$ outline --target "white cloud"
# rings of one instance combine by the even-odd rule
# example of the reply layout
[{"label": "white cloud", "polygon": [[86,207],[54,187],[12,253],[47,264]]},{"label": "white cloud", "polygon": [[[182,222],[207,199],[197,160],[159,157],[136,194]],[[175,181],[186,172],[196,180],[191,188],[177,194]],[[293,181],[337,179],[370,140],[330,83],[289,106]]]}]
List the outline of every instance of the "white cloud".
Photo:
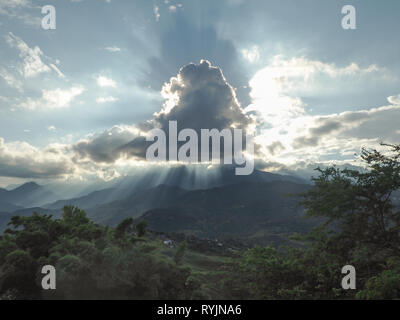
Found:
[{"label": "white cloud", "polygon": [[42,97],[39,99],[35,99],[29,98],[25,101],[19,104],[18,107],[24,108],[32,110],[41,109],[51,109],[64,108],[69,107],[71,102],[78,96],[82,94],[86,90],[81,86],[76,86],[69,89],[60,89],[60,88],[53,90],[42,90]]},{"label": "white cloud", "polygon": [[[99,178],[106,181],[119,177],[119,173],[115,168],[110,166],[76,158],[76,152],[71,145],[57,143],[53,143],[43,148],[37,148],[24,141],[17,141],[6,143],[4,139],[0,137],[0,177],[7,177],[31,179],[76,179],[81,181],[90,178]],[[54,130],[55,126],[49,126],[49,131]]]},{"label": "white cloud", "polygon": [[4,68],[0,68],[0,77],[3,78],[8,85],[9,86],[21,92],[23,91],[22,86],[23,88],[23,85],[21,81],[19,80],[12,74],[5,69]]},{"label": "white cloud", "polygon": [[259,47],[255,45],[248,49],[243,49],[241,52],[243,57],[251,63],[253,63],[259,61],[260,58]]},{"label": "white cloud", "polygon": [[12,8],[23,7],[27,7],[30,3],[30,1],[28,0],[0,0],[0,8]]},{"label": "white cloud", "polygon": [[98,76],[96,79],[98,86],[103,87],[109,87],[116,88],[116,83],[113,79],[105,77],[106,76]]},{"label": "white cloud", "polygon": [[113,97],[114,96],[108,96],[106,97],[100,97],[96,99],[96,102],[100,104],[112,102],[114,102],[118,101],[118,99]]},{"label": "white cloud", "polygon": [[53,64],[48,65],[42,61],[42,57],[48,59],[43,53],[41,49],[37,46],[31,48],[20,38],[16,36],[10,32],[6,38],[7,42],[10,46],[19,50],[19,56],[23,61],[22,65],[18,67],[20,74],[27,78],[37,77],[36,76],[42,73],[48,73],[52,69],[57,73],[59,77],[63,78],[65,77],[59,69]]},{"label": "white cloud", "polygon": [[153,12],[155,16],[156,21],[158,22],[160,18],[159,7],[156,5],[154,5],[153,10]]},{"label": "white cloud", "polygon": [[[261,143],[265,161],[277,163],[286,168],[294,168],[317,163],[338,164],[348,163],[354,165],[360,165],[359,159],[354,155],[360,152],[361,147],[379,148],[380,142],[393,143],[400,141],[400,130],[398,130],[398,119],[400,119],[400,105],[390,105],[356,111],[350,111],[324,116],[313,116],[305,115],[292,120],[284,125],[264,130],[255,140]],[[280,148],[276,149],[271,148],[279,141]]]},{"label": "white cloud", "polygon": [[57,73],[60,78],[65,78],[65,75],[60,71],[56,65],[52,64],[50,64],[50,67]]},{"label": "white cloud", "polygon": [[390,103],[394,105],[400,105],[400,94],[398,95],[388,97],[389,104]]},{"label": "white cloud", "polygon": [[[179,7],[180,9],[184,7],[183,6],[181,3],[176,3],[178,4],[170,5],[169,4],[168,9],[170,13],[176,13]],[[168,4],[167,2],[166,4]]]},{"label": "white cloud", "polygon": [[[331,89],[322,85],[321,76],[325,81],[338,81],[342,77],[353,77],[366,76],[372,73],[383,72],[380,68],[375,65],[371,65],[366,68],[360,68],[357,63],[352,63],[344,67],[338,67],[334,64],[330,64],[315,60],[310,60],[303,57],[297,58],[285,59],[281,56],[275,56],[268,66],[258,71],[250,81],[252,104],[246,108],[246,111],[256,111],[263,115],[271,123],[279,125],[283,119],[293,118],[305,114],[305,109],[306,105],[300,97],[304,95],[310,95],[318,91],[326,91]],[[335,82],[336,85],[340,86],[340,82]]]},{"label": "white cloud", "polygon": [[341,95],[347,84],[351,84],[363,78],[381,79],[387,72],[374,64],[363,68],[354,62],[341,68],[334,64],[302,58],[284,59],[280,56],[276,56],[269,65],[257,72],[250,81],[252,103],[244,110],[256,112],[261,123],[256,141],[262,146],[261,150],[265,156],[264,160],[286,167],[295,167],[300,162],[309,163],[321,163],[335,159],[336,163],[344,162],[351,163],[355,161],[354,154],[363,146],[378,146],[381,141],[393,143],[400,140],[397,130],[398,124],[395,119],[400,119],[400,101],[399,96],[392,96],[387,99],[392,105],[356,111],[350,111],[322,116],[312,116],[307,113],[306,104],[303,100],[303,96],[311,97],[335,90],[335,94]]},{"label": "white cloud", "polygon": [[105,51],[106,50],[113,53],[120,52],[121,50],[122,49],[116,46],[107,46],[109,47],[105,47]]},{"label": "white cloud", "polygon": [[32,49],[21,39],[10,32],[7,37],[7,41],[11,47],[17,48],[20,52],[19,56],[23,59],[23,65],[20,71],[24,76],[26,78],[34,77],[41,73],[48,72],[52,69],[43,63],[41,58],[43,55],[43,53],[39,47],[37,46]]},{"label": "white cloud", "polygon": [[0,176],[26,178],[52,178],[61,177],[73,174],[75,170],[74,165],[70,158],[65,152],[65,146],[59,145],[50,145],[43,149],[36,148],[25,142],[16,141],[16,142],[5,143],[4,139],[0,137]]},{"label": "white cloud", "polygon": [[17,17],[17,12],[21,9],[31,7],[31,2],[28,0],[0,0],[0,14],[6,15],[10,17]]},{"label": "white cloud", "polygon": [[38,28],[40,28],[41,24],[41,16],[37,14],[39,7],[33,4],[32,0],[0,0],[0,15],[4,15],[14,20],[18,19],[24,23],[24,24]]}]

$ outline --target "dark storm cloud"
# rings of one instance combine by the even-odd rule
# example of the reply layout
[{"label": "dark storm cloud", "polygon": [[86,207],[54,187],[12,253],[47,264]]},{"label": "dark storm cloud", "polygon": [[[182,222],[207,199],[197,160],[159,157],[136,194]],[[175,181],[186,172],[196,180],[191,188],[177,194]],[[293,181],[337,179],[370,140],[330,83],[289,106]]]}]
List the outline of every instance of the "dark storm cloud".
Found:
[{"label": "dark storm cloud", "polygon": [[146,141],[145,137],[138,137],[126,144],[119,147],[119,149],[120,153],[127,157],[139,158],[140,159],[145,159],[147,147],[153,143],[151,142]]},{"label": "dark storm cloud", "polygon": [[72,146],[72,148],[78,159],[88,158],[97,163],[112,163],[119,159],[122,155],[121,147],[136,138],[138,136],[129,128],[116,126],[97,135],[91,138],[79,141],[79,142]]}]

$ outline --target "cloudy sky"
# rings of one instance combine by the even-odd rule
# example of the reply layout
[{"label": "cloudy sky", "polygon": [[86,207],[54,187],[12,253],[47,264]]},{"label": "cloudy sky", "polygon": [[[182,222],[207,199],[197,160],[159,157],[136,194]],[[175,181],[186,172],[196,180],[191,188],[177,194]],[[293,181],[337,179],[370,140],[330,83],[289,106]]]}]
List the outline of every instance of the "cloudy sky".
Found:
[{"label": "cloudy sky", "polygon": [[[26,181],[113,179],[128,173],[130,169],[143,163],[143,133],[154,127],[164,127],[169,120],[178,120],[178,126],[194,128],[255,127],[260,148],[257,157],[258,167],[268,171],[304,170],[319,164],[357,164],[354,154],[363,146],[375,147],[381,142],[400,143],[400,44],[398,40],[400,1],[394,0],[378,1],[374,0],[352,1],[357,13],[357,30],[343,30],[341,9],[348,1],[290,0],[178,0],[0,0],[0,186]],[[41,8],[49,3],[56,8],[56,30],[44,30],[41,26]]]}]

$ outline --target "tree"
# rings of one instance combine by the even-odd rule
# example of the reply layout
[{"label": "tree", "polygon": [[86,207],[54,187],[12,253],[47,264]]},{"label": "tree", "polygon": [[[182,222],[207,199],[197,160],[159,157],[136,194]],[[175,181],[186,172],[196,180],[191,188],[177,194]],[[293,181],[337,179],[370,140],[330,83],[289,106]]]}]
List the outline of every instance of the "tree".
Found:
[{"label": "tree", "polygon": [[383,144],[390,150],[386,154],[373,150],[362,149],[361,158],[367,166],[366,170],[352,170],[348,169],[342,170],[332,167],[323,170],[319,168],[320,176],[314,180],[314,187],[308,192],[304,194],[303,204],[307,210],[308,216],[328,218],[324,227],[337,230],[336,237],[350,249],[355,248],[361,244],[369,246],[375,250],[388,250],[400,255],[400,211],[393,206],[392,196],[395,191],[400,189],[400,146]]},{"label": "tree", "polygon": [[[98,226],[89,219],[84,211],[75,207],[65,207],[62,219],[55,219],[51,216],[34,214],[26,217],[16,216],[12,217],[7,232],[0,236],[0,298],[15,299],[166,299],[184,299],[191,296],[195,287],[186,285],[191,273],[190,269],[176,266],[172,258],[159,254],[160,243],[142,238],[142,241],[134,242],[128,232],[134,220],[130,219],[123,220],[116,228]],[[41,287],[41,267],[49,264],[55,266],[57,273],[57,290],[44,291]],[[139,226],[140,236],[145,235],[146,223],[142,222]]]},{"label": "tree", "polygon": [[143,237],[146,233],[147,225],[148,225],[146,220],[140,220],[142,221],[138,222],[136,226],[137,234],[138,237]]},{"label": "tree", "polygon": [[77,207],[71,206],[65,206],[63,209],[63,213],[62,217],[66,224],[72,226],[76,226],[82,224],[86,224],[90,221],[87,217],[85,211],[82,210]]},{"label": "tree", "polygon": [[[400,299],[400,211],[393,202],[395,194],[400,192],[400,145],[382,144],[384,151],[362,149],[361,159],[366,167],[359,169],[340,169],[334,166],[323,169],[317,168],[319,176],[313,179],[313,186],[303,196],[302,204],[306,210],[308,217],[318,217],[321,222],[319,226],[301,238],[305,243],[304,249],[293,248],[279,252],[271,248],[254,248],[245,253],[238,264],[233,269],[233,274],[242,287],[238,292],[248,292],[251,298],[260,299],[297,299],[301,298],[312,299],[352,298],[367,299]],[[341,290],[341,268],[347,264],[355,266],[357,273],[357,290]]]},{"label": "tree", "polygon": [[132,225],[134,221],[133,222],[133,218],[126,218],[117,226],[115,232],[115,236],[118,238],[120,238],[124,236],[128,230]]}]

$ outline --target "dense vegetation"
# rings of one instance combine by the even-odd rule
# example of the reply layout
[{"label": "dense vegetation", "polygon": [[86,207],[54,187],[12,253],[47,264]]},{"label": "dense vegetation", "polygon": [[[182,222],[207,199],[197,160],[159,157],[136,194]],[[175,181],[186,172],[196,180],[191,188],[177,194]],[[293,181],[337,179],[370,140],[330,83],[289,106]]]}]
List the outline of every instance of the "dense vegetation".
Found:
[{"label": "dense vegetation", "polygon": [[[10,227],[0,239],[1,291],[5,297],[24,298],[91,299],[190,299],[195,288],[190,280],[190,271],[184,267],[178,267],[172,260],[152,253],[157,249],[158,243],[144,241],[145,224],[141,223],[136,226],[136,233],[129,232],[132,227],[133,219],[123,220],[115,229],[96,225],[88,219],[84,211],[74,207],[65,207],[62,219],[54,219],[50,216],[34,214],[29,217],[14,216],[11,220]],[[49,264],[55,266],[57,271],[57,291],[42,291],[40,284],[43,276],[40,272],[41,267]]]},{"label": "dense vegetation", "polygon": [[[319,169],[319,176],[315,178],[313,187],[304,193],[302,203],[309,217],[317,217],[324,223],[305,235],[292,235],[294,240],[303,242],[301,246],[282,248],[256,247],[240,252],[232,252],[228,255],[215,255],[205,254],[185,240],[173,248],[168,248],[160,239],[149,233],[145,222],[126,218],[115,229],[94,224],[83,211],[75,207],[65,207],[61,218],[55,220],[51,215],[13,216],[8,228],[0,238],[0,292],[2,298],[37,299],[43,298],[88,299],[296,299],[400,299],[400,212],[396,206],[395,192],[400,189],[400,146],[386,145],[388,152],[384,154],[374,150],[363,150],[361,156],[368,168],[363,171],[334,168]],[[40,267],[47,264],[54,265],[57,271],[57,291],[43,291],[40,286],[41,276]],[[341,268],[346,265],[353,265],[357,272],[357,290],[343,290],[341,286]]]},{"label": "dense vegetation", "polygon": [[[309,217],[324,217],[325,223],[301,238],[307,245],[306,249],[289,249],[282,253],[272,248],[255,248],[246,252],[236,270],[235,280],[231,284],[232,288],[237,289],[240,294],[258,299],[346,299],[350,298],[367,299],[400,299],[400,209],[393,204],[397,200],[394,194],[400,187],[400,146],[385,145],[388,149],[386,154],[376,151],[363,149],[361,157],[368,167],[362,172],[355,170],[343,170],[333,167],[318,170],[320,174],[314,181],[314,187],[303,195],[303,204]],[[341,285],[341,268],[346,265],[353,265],[357,272],[357,290],[342,290]],[[235,287],[234,282],[240,285]]]}]

